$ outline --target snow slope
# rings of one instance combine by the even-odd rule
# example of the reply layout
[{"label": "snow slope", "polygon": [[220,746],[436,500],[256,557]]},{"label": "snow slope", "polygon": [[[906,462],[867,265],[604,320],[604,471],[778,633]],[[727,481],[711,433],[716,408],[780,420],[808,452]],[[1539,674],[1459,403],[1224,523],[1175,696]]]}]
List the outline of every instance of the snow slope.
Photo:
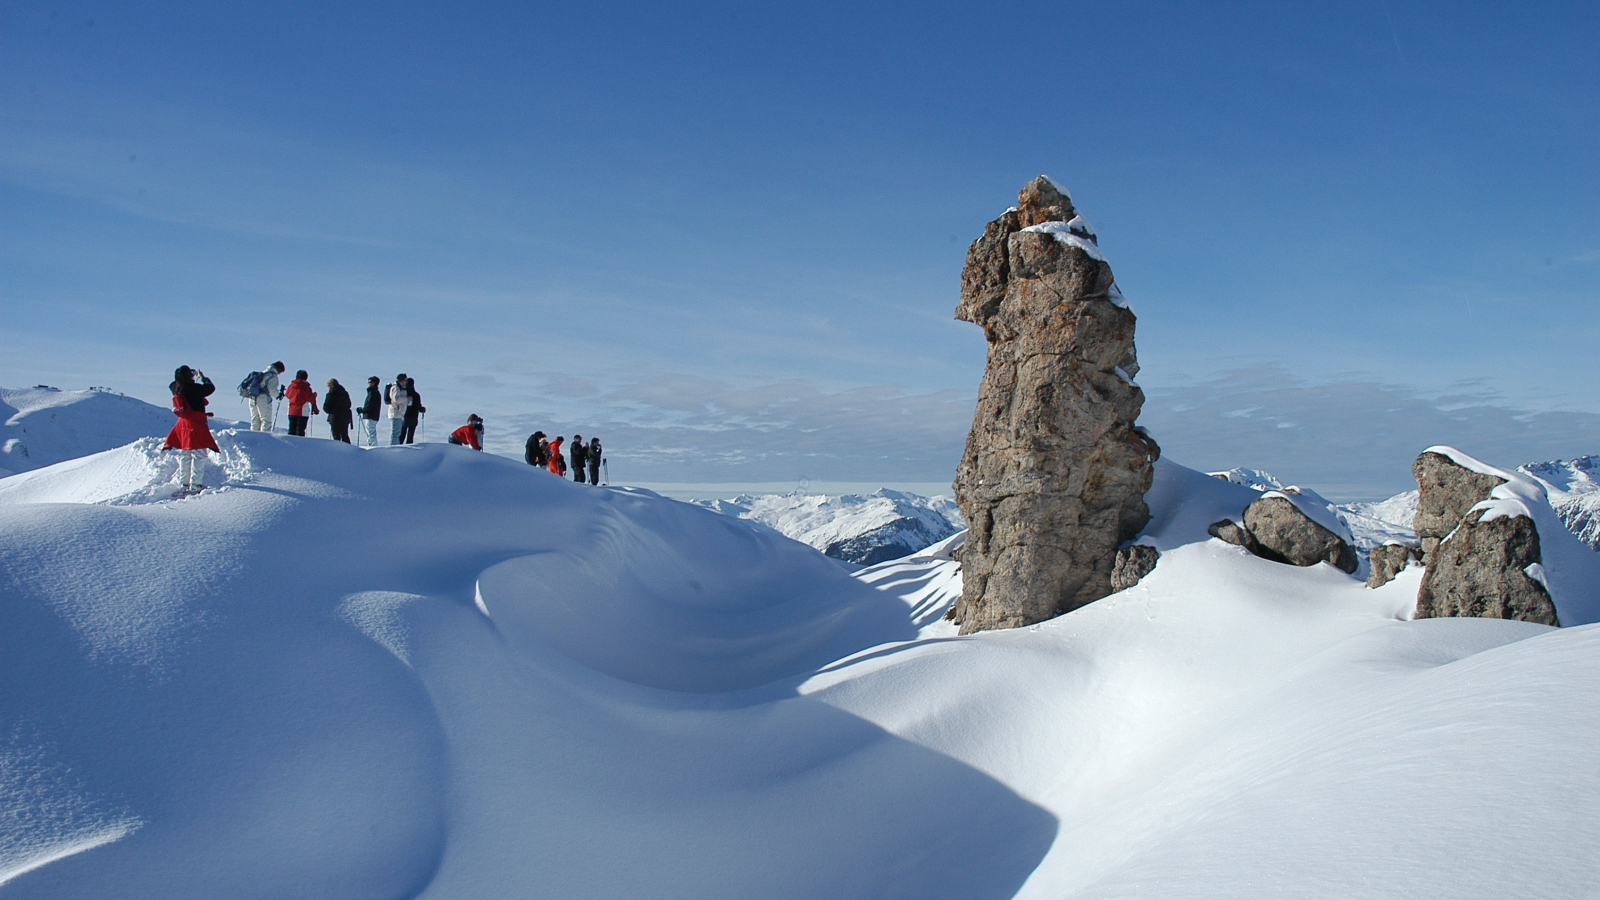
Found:
[{"label": "snow slope", "polygon": [[171,410],[106,390],[65,391],[43,385],[26,389],[0,388],[0,477],[41,467],[117,447],[143,436],[165,436],[175,421]]},{"label": "snow slope", "polygon": [[943,496],[929,498],[905,492],[881,489],[869,495],[831,495],[794,492],[785,494],[741,495],[730,500],[696,500],[691,502],[723,513],[761,523],[839,560],[866,565],[906,556],[950,537],[966,527],[954,500]]},{"label": "snow slope", "polygon": [[949,547],[849,574],[816,552],[757,525],[636,490],[582,488],[510,460],[439,444],[360,451],[335,442],[224,432],[226,459],[197,499],[164,501],[167,465],[147,442],[0,481],[0,897],[12,898],[481,898],[485,897],[888,898],[1587,896],[1600,873],[1592,848],[1600,837],[1600,630],[1485,620],[1408,620],[1420,572],[1371,591],[1334,568],[1277,566],[1205,536],[1205,527],[1257,494],[1161,460],[1150,497],[1154,519],[1140,540],[1162,549],[1158,567],[1136,587],[1034,628],[956,638],[936,615],[950,588]]}]

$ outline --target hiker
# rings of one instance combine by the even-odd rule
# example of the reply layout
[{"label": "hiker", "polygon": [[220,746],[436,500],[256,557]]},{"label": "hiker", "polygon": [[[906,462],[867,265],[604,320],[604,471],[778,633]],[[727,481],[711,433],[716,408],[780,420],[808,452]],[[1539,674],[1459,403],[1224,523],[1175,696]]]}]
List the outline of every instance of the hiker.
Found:
[{"label": "hiker", "polygon": [[548,451],[549,457],[547,465],[548,471],[559,476],[565,476],[567,469],[567,464],[561,453],[561,447],[564,437],[558,436],[548,444]]},{"label": "hiker", "polygon": [[283,394],[289,405],[289,434],[293,436],[306,436],[309,417],[303,414],[305,406],[309,403],[313,415],[320,414],[317,403],[317,394],[310,386],[306,370],[297,370],[294,380],[289,385]]},{"label": "hiker", "polygon": [[409,394],[405,387],[407,377],[405,373],[399,373],[395,381],[385,387],[385,399],[391,424],[391,445],[401,444],[404,425],[405,413],[411,402]]},{"label": "hiker", "polygon": [[589,475],[589,484],[594,485],[599,485],[601,468],[603,461],[603,450],[600,440],[596,437],[591,439],[588,449],[587,456]]},{"label": "hiker", "polygon": [[352,401],[350,395],[337,380],[330,378],[326,383],[327,391],[323,404],[323,409],[327,416],[333,440],[351,443],[349,431],[353,423],[352,412]]},{"label": "hiker", "polygon": [[[180,452],[178,474],[181,494],[186,496],[197,493],[205,487],[195,482],[195,458],[200,452],[208,450],[221,452],[210,431],[205,409],[209,402],[206,398],[215,391],[215,386],[203,373],[184,365],[175,369],[175,380],[169,385],[172,395],[172,409],[178,420],[165,439],[163,450],[175,449]],[[201,382],[194,381],[197,375]]]},{"label": "hiker", "polygon": [[483,421],[476,413],[468,416],[467,423],[451,433],[448,438],[449,444],[470,446],[474,450],[482,451],[482,443]]},{"label": "hiker", "polygon": [[541,431],[535,431],[528,439],[525,445],[525,460],[529,465],[541,468],[548,466],[548,446],[545,440],[546,434]]},{"label": "hiker", "polygon": [[376,376],[370,376],[367,382],[367,391],[365,399],[362,405],[359,409],[362,429],[368,447],[376,447],[377,422],[380,417],[383,404],[380,388],[380,379]]},{"label": "hiker", "polygon": [[402,430],[402,444],[414,444],[415,435],[421,415],[425,413],[425,407],[421,404],[420,395],[416,393],[414,378],[406,377],[405,382],[407,391],[411,399],[410,403],[405,412]]},{"label": "hiker", "polygon": [[250,428],[254,431],[271,431],[274,425],[273,404],[283,393],[277,376],[287,369],[282,361],[276,361],[259,372],[252,372],[241,386],[240,392],[250,405]]},{"label": "hiker", "polygon": [[587,460],[587,447],[580,435],[575,434],[569,451],[571,467],[575,481],[581,484],[585,479]]}]

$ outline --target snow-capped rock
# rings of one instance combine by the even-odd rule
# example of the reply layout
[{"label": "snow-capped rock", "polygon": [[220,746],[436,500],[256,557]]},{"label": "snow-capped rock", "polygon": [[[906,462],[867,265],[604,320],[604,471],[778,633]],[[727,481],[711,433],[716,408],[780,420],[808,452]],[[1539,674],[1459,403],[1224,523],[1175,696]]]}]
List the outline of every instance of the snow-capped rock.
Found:
[{"label": "snow-capped rock", "polygon": [[966,527],[952,498],[941,496],[929,498],[910,493],[882,489],[869,495],[832,495],[799,493],[736,496],[729,500],[695,500],[691,502],[714,511],[763,524],[791,538],[814,547],[830,557],[861,565],[871,565],[916,553],[953,535]]}]

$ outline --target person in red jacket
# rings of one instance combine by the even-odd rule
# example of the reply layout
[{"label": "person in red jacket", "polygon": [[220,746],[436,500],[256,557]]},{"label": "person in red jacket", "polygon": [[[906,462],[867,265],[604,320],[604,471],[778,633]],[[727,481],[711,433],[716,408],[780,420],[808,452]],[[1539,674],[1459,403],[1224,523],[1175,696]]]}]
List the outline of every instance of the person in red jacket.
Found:
[{"label": "person in red jacket", "polygon": [[[209,378],[187,366],[179,366],[175,372],[175,379],[169,386],[172,393],[172,409],[178,420],[166,437],[163,450],[180,450],[179,471],[180,495],[186,496],[198,493],[204,486],[195,482],[195,458],[201,451],[221,451],[210,432],[205,409],[208,404],[207,397],[215,391],[215,387]],[[200,379],[199,384],[195,380],[196,374]]]},{"label": "person in red jacket", "polygon": [[561,447],[565,437],[559,436],[549,443],[549,458],[548,469],[551,473],[561,476],[565,475],[568,467],[566,461],[561,452]]},{"label": "person in red jacket", "polygon": [[320,414],[317,402],[317,393],[310,387],[306,370],[297,370],[295,379],[286,387],[284,395],[289,404],[289,435],[306,436],[309,416],[304,415],[304,406],[310,404],[313,416]]},{"label": "person in red jacket", "polygon": [[466,424],[453,431],[448,438],[450,444],[470,446],[474,450],[482,450],[482,443],[483,421],[477,414],[471,414]]}]

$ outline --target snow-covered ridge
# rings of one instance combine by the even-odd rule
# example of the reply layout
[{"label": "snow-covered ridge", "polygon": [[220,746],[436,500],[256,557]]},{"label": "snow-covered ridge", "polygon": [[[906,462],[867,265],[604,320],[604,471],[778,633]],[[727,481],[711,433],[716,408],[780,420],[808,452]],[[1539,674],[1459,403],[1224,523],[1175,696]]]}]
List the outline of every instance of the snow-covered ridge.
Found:
[{"label": "snow-covered ridge", "polygon": [[948,496],[925,497],[911,493],[881,489],[869,495],[833,495],[793,492],[784,494],[740,495],[728,500],[695,500],[690,502],[727,515],[760,523],[835,558],[864,566],[913,554],[945,539],[966,527],[954,500]]},{"label": "snow-covered ridge", "polygon": [[170,410],[102,388],[74,391],[41,385],[24,389],[0,388],[0,478],[120,446],[142,437],[164,436],[175,420]]},{"label": "snow-covered ridge", "polygon": [[[359,448],[248,432],[224,436],[247,476],[185,501],[162,499],[162,453],[142,442],[0,482],[0,722],[19,723],[0,732],[0,879],[7,897],[405,897],[444,900],[538,893],[541,897],[984,898],[1406,896],[1416,888],[1468,899],[1586,895],[1594,874],[1582,849],[1599,841],[1600,722],[1579,712],[1600,704],[1600,630],[1481,619],[1406,621],[1421,574],[1413,568],[1375,591],[1329,566],[1284,567],[1207,537],[1206,526],[1260,494],[1159,460],[1143,542],[1161,549],[1158,566],[1135,587],[1034,627],[957,638],[939,617],[960,587],[948,544],[851,574],[765,527],[633,489],[580,487],[514,461],[447,445]],[[1542,778],[1486,776],[1483,759],[1513,759]],[[1525,856],[1554,837],[1577,851]],[[116,497],[84,487],[123,479]],[[1545,575],[1556,584],[1563,561],[1549,556]],[[1450,840],[1419,840],[1448,821]]]}]

